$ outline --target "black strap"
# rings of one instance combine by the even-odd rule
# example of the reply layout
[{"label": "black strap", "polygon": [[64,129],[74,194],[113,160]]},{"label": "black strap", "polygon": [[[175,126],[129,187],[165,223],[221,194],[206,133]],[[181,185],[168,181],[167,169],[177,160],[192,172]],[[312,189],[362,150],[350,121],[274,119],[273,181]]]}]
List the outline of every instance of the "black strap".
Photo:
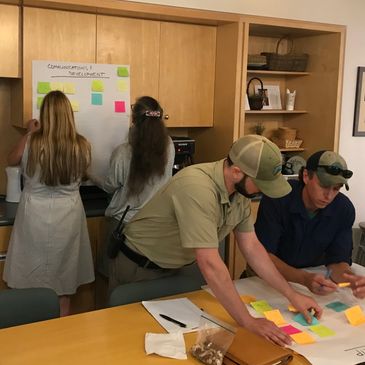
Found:
[{"label": "black strap", "polygon": [[122,240],[120,245],[120,249],[123,254],[129,259],[141,267],[151,269],[164,269],[159,266],[153,262],[151,261],[146,257],[134,251],[125,244],[125,240]]}]

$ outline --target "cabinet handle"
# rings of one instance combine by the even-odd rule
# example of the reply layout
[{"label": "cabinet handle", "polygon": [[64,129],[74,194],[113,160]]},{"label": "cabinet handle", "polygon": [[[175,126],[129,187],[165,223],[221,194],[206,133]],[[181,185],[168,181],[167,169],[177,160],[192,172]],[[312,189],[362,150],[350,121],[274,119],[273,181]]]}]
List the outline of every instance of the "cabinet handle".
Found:
[{"label": "cabinet handle", "polygon": [[164,117],[164,119],[168,120],[169,119],[169,115],[167,113]]}]

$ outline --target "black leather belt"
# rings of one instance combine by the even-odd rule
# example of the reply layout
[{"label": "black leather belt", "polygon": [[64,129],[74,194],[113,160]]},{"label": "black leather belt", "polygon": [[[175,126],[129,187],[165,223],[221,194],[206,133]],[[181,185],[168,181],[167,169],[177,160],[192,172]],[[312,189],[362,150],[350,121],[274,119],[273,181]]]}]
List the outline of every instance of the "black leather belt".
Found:
[{"label": "black leather belt", "polygon": [[151,261],[146,257],[134,251],[125,244],[125,240],[123,240],[120,246],[120,249],[123,254],[129,259],[138,265],[138,266],[149,269],[164,269],[159,266],[153,262]]}]

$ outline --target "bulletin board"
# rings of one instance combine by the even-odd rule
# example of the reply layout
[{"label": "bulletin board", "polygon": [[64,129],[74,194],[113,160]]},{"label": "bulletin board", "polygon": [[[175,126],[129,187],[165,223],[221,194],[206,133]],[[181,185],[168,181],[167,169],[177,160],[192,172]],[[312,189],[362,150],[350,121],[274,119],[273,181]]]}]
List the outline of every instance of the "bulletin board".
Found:
[{"label": "bulletin board", "polygon": [[92,147],[92,158],[91,173],[102,177],[106,175],[111,154],[116,146],[126,141],[129,127],[130,105],[130,69],[128,65],[98,64],[49,61],[32,61],[32,102],[33,118],[39,118],[40,106],[45,95],[52,90],[62,90],[70,100],[74,113],[76,125],[78,132],[88,139]]}]

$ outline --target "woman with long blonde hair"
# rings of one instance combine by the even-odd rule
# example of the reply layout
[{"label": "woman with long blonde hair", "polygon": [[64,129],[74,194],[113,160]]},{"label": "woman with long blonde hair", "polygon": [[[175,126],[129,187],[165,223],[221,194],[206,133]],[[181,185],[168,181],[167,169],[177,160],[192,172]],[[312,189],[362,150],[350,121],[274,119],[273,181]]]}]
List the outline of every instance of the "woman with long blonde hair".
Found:
[{"label": "woman with long blonde hair", "polygon": [[56,291],[60,298],[61,317],[70,313],[70,296],[76,292],[78,286],[94,281],[93,262],[84,209],[79,192],[79,186],[85,175],[91,159],[90,144],[84,137],[77,133],[72,109],[69,99],[60,91],[52,91],[44,97],[40,112],[40,121],[30,120],[28,124],[28,132],[18,143],[8,157],[9,166],[21,165],[24,182],[24,187],[14,223],[4,270],[4,279],[10,288],[49,287]]}]

